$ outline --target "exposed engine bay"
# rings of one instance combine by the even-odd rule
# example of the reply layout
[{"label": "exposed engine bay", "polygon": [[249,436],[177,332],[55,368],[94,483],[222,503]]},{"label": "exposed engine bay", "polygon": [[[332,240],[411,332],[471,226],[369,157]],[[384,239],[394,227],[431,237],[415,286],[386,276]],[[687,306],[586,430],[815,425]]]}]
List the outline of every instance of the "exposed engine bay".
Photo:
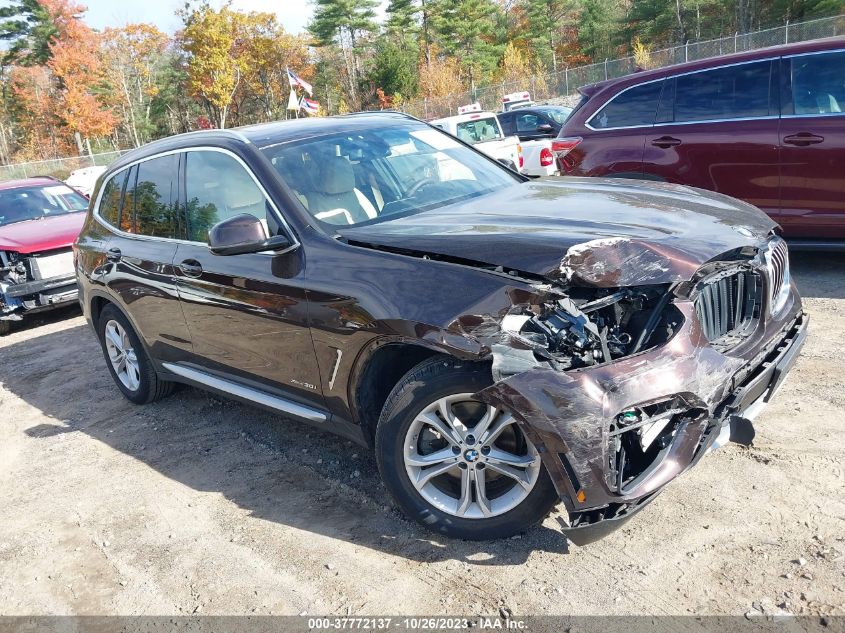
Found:
[{"label": "exposed engine bay", "polygon": [[668,284],[618,289],[571,288],[566,295],[510,313],[501,321],[501,329],[507,338],[493,345],[494,375],[498,378],[524,370],[526,366],[544,362],[554,369],[566,370],[602,364],[645,350],[665,342],[673,336],[683,319],[669,303],[673,295]]}]

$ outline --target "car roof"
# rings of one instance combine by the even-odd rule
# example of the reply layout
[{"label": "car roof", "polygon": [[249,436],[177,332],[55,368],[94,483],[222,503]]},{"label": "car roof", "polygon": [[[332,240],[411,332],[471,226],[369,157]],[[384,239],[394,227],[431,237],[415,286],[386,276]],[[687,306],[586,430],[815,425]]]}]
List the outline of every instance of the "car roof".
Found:
[{"label": "car roof", "polygon": [[13,180],[2,182],[0,182],[0,190],[6,190],[24,187],[57,185],[55,184],[65,184],[55,178],[47,176],[39,176],[30,178]]},{"label": "car roof", "polygon": [[581,94],[589,97],[610,87],[636,84],[682,73],[722,66],[743,62],[766,59],[786,55],[834,50],[845,47],[845,37],[832,37],[808,41],[769,47],[711,57],[638,72],[620,77],[584,86],[578,89]]},{"label": "car roof", "polygon": [[385,125],[427,125],[422,121],[404,113],[389,111],[375,111],[325,117],[311,117],[283,120],[234,128],[201,130],[175,135],[151,142],[122,156],[109,166],[109,173],[118,170],[134,162],[156,154],[205,145],[230,146],[240,144],[253,145],[259,149],[291,141],[334,133],[368,129]]}]

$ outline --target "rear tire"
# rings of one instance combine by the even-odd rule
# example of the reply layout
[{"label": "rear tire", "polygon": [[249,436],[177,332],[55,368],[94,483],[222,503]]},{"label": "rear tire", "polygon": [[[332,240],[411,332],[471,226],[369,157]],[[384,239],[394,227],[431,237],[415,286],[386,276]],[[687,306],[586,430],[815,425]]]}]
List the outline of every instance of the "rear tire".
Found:
[{"label": "rear tire", "polygon": [[559,499],[537,451],[508,411],[497,409],[468,397],[492,384],[489,367],[438,355],[417,365],[395,386],[385,404],[377,427],[375,442],[377,463],[385,486],[406,515],[433,531],[450,537],[472,540],[500,539],[522,532],[543,520]]},{"label": "rear tire", "polygon": [[173,388],[173,383],[165,381],[159,378],[141,341],[128,319],[118,308],[110,304],[103,309],[97,321],[97,331],[107,366],[116,385],[127,400],[136,404],[146,404],[160,399],[170,394]]}]

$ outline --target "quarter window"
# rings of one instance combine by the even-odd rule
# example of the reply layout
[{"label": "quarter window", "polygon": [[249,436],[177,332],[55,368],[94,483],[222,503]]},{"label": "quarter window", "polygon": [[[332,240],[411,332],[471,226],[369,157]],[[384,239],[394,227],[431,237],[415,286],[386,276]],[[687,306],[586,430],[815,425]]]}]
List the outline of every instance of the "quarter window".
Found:
[{"label": "quarter window", "polygon": [[791,77],[792,95],[795,114],[804,115],[839,113],[845,112],[845,51],[821,54],[799,56],[791,58]]},{"label": "quarter window", "polygon": [[600,110],[590,121],[590,125],[597,129],[601,129],[653,125],[663,82],[657,81],[633,87],[619,94]]},{"label": "quarter window", "polygon": [[224,153],[212,151],[196,151],[186,153],[186,174],[185,178],[188,230],[188,240],[207,243],[209,229],[219,222],[241,214],[249,214],[258,218],[264,223],[268,236],[277,235],[279,228],[278,222],[269,210],[269,205],[263,193],[251,176],[237,160]]},{"label": "quarter window", "polygon": [[673,121],[678,122],[686,122],[744,118],[766,116],[770,114],[771,61],[762,61],[682,75],[676,78],[674,112]]},{"label": "quarter window", "polygon": [[119,219],[120,203],[123,183],[125,179],[126,173],[121,172],[107,181],[103,188],[99,210],[99,214],[101,218],[111,225],[117,227]]}]

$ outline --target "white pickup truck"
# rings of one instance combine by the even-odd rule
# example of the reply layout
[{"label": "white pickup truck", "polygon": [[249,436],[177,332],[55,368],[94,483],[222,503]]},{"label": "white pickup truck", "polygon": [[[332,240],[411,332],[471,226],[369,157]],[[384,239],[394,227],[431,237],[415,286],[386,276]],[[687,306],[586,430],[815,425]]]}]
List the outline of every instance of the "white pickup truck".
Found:
[{"label": "white pickup truck", "polygon": [[473,145],[476,149],[501,162],[505,162],[515,170],[522,172],[522,152],[519,140],[516,136],[505,137],[496,115],[491,112],[487,112],[469,106],[465,108],[474,108],[460,115],[430,121],[430,124],[439,128],[467,143]]}]

